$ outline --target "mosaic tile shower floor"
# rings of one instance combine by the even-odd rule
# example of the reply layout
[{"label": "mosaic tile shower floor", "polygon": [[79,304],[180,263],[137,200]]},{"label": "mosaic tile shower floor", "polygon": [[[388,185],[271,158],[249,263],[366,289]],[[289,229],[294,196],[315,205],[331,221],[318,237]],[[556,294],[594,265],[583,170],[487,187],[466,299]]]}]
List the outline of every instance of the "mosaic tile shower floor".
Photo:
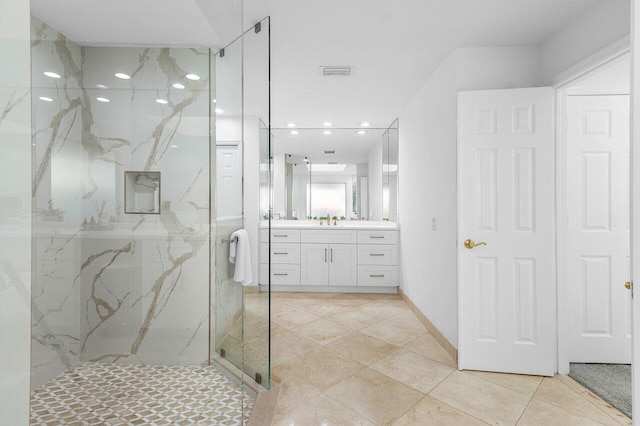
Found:
[{"label": "mosaic tile shower floor", "polygon": [[53,379],[31,394],[31,425],[201,425],[238,425],[241,417],[246,425],[255,400],[238,386],[213,367],[203,366],[149,366],[121,364],[81,363]]}]

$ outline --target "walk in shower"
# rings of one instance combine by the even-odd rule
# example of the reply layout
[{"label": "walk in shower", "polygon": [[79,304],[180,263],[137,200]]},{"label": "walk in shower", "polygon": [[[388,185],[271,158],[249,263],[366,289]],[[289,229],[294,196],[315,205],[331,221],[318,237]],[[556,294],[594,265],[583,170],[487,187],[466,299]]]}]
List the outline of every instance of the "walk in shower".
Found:
[{"label": "walk in shower", "polygon": [[[72,39],[45,16],[31,16],[31,166],[31,259],[31,423],[89,421],[101,424],[131,424],[137,422],[192,424],[238,424],[247,419],[257,390],[269,387],[269,294],[245,295],[247,289],[233,279],[234,269],[228,258],[232,232],[249,226],[244,219],[248,208],[242,182],[253,159],[247,153],[258,152],[259,122],[269,122],[269,19],[264,20],[223,48],[105,45]],[[3,204],[3,214],[12,206]]]}]

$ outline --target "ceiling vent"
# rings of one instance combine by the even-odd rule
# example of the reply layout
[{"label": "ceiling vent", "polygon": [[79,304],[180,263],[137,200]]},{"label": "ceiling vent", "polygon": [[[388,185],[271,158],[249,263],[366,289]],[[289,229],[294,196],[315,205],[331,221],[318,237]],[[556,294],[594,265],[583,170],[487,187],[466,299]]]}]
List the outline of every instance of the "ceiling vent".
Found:
[{"label": "ceiling vent", "polygon": [[337,151],[335,150],[325,150],[324,149],[323,154],[336,154]]},{"label": "ceiling vent", "polygon": [[338,76],[349,77],[353,75],[353,67],[349,66],[320,66],[321,76]]},{"label": "ceiling vent", "polygon": [[332,165],[336,165],[339,163],[337,162],[329,162],[327,164]]}]

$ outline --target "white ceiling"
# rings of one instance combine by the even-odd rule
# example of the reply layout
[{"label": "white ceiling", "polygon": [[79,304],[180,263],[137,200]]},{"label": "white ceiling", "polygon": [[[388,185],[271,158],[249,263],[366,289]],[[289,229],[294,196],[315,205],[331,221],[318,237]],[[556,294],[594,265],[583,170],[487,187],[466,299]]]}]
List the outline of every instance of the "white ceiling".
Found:
[{"label": "white ceiling", "polygon": [[[272,122],[277,128],[292,120],[302,127],[317,127],[327,120],[339,127],[353,127],[366,120],[376,127],[386,127],[399,115],[453,48],[465,46],[496,46],[535,45],[548,38],[574,17],[603,0],[327,0],[320,1],[266,0],[244,0],[245,23],[250,24],[266,15],[271,15],[272,31]],[[319,71],[320,65],[350,65],[355,67],[355,75],[350,78],[321,78]]]},{"label": "white ceiling", "polygon": [[[387,127],[402,111],[443,60],[455,47],[476,46],[536,45],[549,37],[577,15],[606,0],[331,0],[316,1],[283,0],[244,0],[245,29],[266,16],[271,16],[272,122],[275,128],[293,120],[300,127],[319,127],[325,121],[331,121],[337,127],[356,127],[361,121],[370,121],[373,127]],[[239,0],[57,0],[31,0],[33,13],[80,44],[101,45],[154,45],[222,47],[238,33],[241,6]],[[322,78],[319,71],[321,65],[354,65],[355,75],[349,78]]]}]

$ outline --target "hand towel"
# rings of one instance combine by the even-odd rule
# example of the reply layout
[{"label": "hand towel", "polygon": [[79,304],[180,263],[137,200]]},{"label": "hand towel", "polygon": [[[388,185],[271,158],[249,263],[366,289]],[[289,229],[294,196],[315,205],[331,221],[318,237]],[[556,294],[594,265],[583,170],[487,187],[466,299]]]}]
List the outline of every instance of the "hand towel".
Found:
[{"label": "hand towel", "polygon": [[252,277],[250,252],[248,232],[244,229],[239,229],[231,234],[229,254],[229,259],[230,263],[235,264],[234,281],[242,283],[245,286],[250,285],[253,281]]}]

